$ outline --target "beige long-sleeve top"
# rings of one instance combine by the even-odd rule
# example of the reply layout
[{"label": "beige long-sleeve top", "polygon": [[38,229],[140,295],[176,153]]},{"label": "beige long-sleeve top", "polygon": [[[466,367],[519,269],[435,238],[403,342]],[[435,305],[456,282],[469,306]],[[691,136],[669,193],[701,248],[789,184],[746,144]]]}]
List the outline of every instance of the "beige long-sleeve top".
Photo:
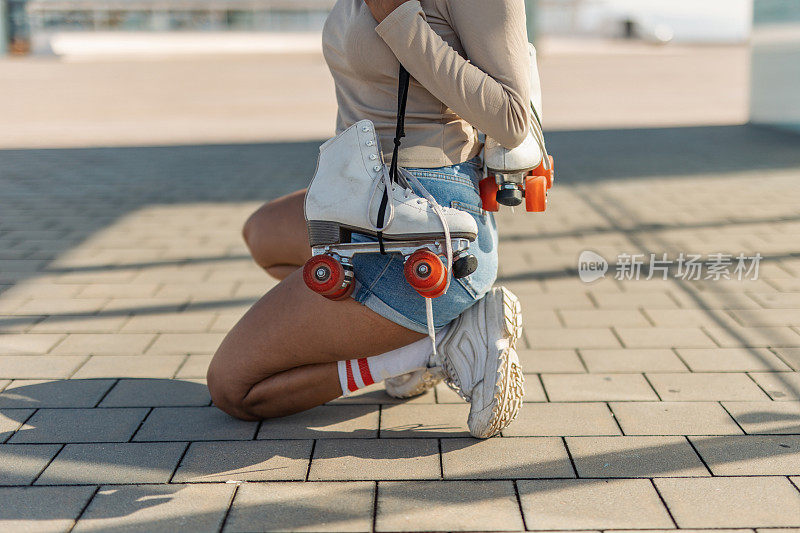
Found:
[{"label": "beige long-sleeve top", "polygon": [[473,157],[481,150],[477,129],[510,148],[520,144],[525,137],[530,119],[529,102],[530,68],[528,55],[524,0],[411,0],[400,6],[378,25],[363,0],[338,0],[327,19],[323,32],[323,52],[335,83],[338,106],[337,133],[359,120],[370,119],[375,123],[387,164],[391,156],[395,128],[399,61],[410,72],[412,79],[408,98],[405,133],[398,160],[401,166],[429,168],[460,163]]}]

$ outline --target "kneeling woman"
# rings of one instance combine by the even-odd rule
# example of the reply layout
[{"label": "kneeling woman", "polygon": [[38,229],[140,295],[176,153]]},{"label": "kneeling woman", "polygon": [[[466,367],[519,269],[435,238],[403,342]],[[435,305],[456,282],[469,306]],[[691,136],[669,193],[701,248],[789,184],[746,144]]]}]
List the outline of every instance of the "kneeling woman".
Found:
[{"label": "kneeling woman", "polygon": [[[337,0],[322,31],[324,54],[335,82],[338,105],[337,132],[342,133],[364,118],[373,121],[379,146],[391,148],[395,130],[399,63],[411,73],[404,138],[397,163],[418,180],[453,219],[468,213],[475,223],[469,252],[479,260],[475,273],[452,281],[446,294],[433,300],[436,353],[427,337],[425,300],[408,285],[403,273],[402,256],[374,254],[362,256],[355,265],[355,288],[351,299],[331,301],[306,288],[301,267],[311,256],[304,212],[305,189],[263,205],[246,223],[243,235],[256,262],[281,282],[258,301],[223,340],[208,369],[208,384],[215,406],[245,421],[282,416],[308,409],[383,379],[388,393],[399,398],[423,393],[442,379],[471,403],[468,426],[475,437],[493,436],[514,419],[523,398],[522,375],[514,345],[521,332],[520,304],[506,288],[492,288],[497,272],[497,232],[492,215],[482,210],[478,188],[481,172],[479,129],[509,149],[522,143],[528,131],[530,70],[523,0]],[[414,200],[424,212],[434,208],[408,188],[398,193]],[[367,206],[344,202],[337,209],[367,210]],[[393,154],[382,153],[387,165]]]}]

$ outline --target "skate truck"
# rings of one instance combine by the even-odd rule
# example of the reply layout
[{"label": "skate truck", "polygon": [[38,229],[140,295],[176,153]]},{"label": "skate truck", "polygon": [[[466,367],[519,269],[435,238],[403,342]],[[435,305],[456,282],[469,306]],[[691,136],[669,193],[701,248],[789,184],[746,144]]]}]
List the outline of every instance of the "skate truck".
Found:
[{"label": "skate truck", "polygon": [[486,138],[484,149],[484,169],[486,177],[480,181],[479,186],[483,209],[487,211],[495,212],[499,210],[499,205],[514,207],[520,205],[524,197],[526,212],[542,212],[546,210],[547,194],[553,184],[554,176],[553,157],[547,154],[541,122],[542,96],[535,49],[530,43],[531,81],[530,88],[532,120],[528,134],[523,143],[512,149],[505,148],[491,138]]}]

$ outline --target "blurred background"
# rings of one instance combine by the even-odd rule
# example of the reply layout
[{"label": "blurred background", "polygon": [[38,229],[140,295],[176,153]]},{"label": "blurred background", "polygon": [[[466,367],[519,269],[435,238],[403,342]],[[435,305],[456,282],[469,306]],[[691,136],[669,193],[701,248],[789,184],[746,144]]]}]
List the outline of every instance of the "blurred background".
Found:
[{"label": "blurred background", "polygon": [[[332,84],[320,52],[320,33],[333,0],[0,0],[0,87],[0,148],[148,145],[247,142],[321,139],[333,134],[335,104]],[[800,2],[788,0],[528,0],[529,34],[539,49],[545,98],[545,125],[552,130],[565,129],[758,123],[800,129]]]}]

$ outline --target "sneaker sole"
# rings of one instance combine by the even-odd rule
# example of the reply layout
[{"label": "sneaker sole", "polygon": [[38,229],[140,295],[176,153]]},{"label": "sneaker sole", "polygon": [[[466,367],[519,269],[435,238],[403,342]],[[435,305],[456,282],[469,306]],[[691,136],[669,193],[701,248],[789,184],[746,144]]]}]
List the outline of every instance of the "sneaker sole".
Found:
[{"label": "sneaker sole", "polygon": [[495,386],[494,404],[489,421],[485,424],[470,424],[470,426],[483,426],[483,431],[477,431],[470,427],[471,434],[478,438],[488,438],[495,435],[510,424],[517,416],[521,407],[524,394],[524,377],[515,347],[517,341],[522,335],[522,324],[521,305],[517,297],[506,288],[500,287],[499,291],[493,296],[502,298],[502,302],[495,302],[494,305],[502,304],[503,314],[501,328],[509,340],[509,346],[501,351],[498,355],[500,362],[497,369],[498,380]]}]

